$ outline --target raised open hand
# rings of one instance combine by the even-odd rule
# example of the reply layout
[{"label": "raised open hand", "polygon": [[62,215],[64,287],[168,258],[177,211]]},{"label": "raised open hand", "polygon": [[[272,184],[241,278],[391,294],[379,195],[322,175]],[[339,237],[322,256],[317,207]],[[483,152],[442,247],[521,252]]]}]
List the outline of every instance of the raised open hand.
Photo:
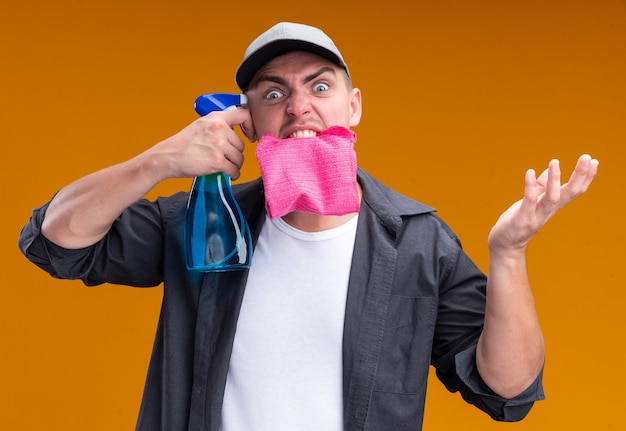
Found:
[{"label": "raised open hand", "polygon": [[488,243],[491,251],[524,250],[534,235],[553,217],[556,212],[577,197],[585,193],[597,172],[599,162],[586,154],[580,157],[568,182],[561,184],[561,173],[558,159],[550,161],[548,168],[538,177],[535,176],[535,170],[530,169],[526,172],[525,181],[524,197],[515,203],[502,214],[490,232]]}]

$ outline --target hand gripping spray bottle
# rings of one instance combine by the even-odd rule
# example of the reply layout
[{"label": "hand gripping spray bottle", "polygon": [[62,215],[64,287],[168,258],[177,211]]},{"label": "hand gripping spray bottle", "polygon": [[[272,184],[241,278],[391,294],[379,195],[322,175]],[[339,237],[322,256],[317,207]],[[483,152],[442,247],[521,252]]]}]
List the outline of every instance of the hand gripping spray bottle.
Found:
[{"label": "hand gripping spray bottle", "polygon": [[[187,206],[184,230],[184,238],[187,268],[192,271],[215,272],[250,268],[252,253],[252,242],[249,227],[234,197],[230,183],[230,177],[222,173],[208,175],[194,178]],[[201,117],[213,111],[234,108],[248,102],[245,95],[217,93],[203,95],[197,98],[194,105],[196,111]]]}]

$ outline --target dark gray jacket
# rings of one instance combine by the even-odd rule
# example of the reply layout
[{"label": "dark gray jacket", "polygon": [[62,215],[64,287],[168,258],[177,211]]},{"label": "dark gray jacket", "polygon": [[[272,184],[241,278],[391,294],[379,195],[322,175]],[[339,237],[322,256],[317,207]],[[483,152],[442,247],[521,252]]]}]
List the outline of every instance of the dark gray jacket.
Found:
[{"label": "dark gray jacket", "polygon": [[[475,405],[497,420],[518,421],[526,415],[535,401],[544,398],[540,375],[524,393],[510,401],[499,397],[482,382],[475,368],[475,348],[483,325],[486,279],[464,253],[457,238],[430,208],[394,192],[360,170],[359,181],[363,188],[363,200],[360,212],[347,299],[343,346],[345,430],[421,430],[429,365],[434,366],[441,381],[452,391],[459,391],[465,400]],[[39,232],[47,205],[36,209],[21,235],[18,246],[29,259],[55,277],[82,280],[87,285],[98,285],[106,282],[134,286],[154,286],[164,283],[164,298],[137,426],[138,431],[218,430],[228,367],[238,315],[246,283],[247,271],[216,273],[191,273],[186,270],[182,242],[187,193],[180,193],[154,202],[142,200],[123,213],[105,238],[94,246],[78,250],[63,249],[46,240]],[[262,181],[255,181],[234,186],[236,197],[248,221],[256,241],[265,216]]]}]

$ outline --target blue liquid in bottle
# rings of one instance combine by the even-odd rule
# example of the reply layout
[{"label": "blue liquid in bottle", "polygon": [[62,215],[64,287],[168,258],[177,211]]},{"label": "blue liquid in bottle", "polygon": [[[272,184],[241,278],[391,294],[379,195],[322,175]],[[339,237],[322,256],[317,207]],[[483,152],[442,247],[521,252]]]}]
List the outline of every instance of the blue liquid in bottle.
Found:
[{"label": "blue liquid in bottle", "polygon": [[[211,174],[194,178],[187,206],[184,230],[184,240],[187,269],[193,271],[216,272],[246,269],[250,268],[252,256],[252,243],[250,230],[243,214],[233,195],[230,177],[222,173]],[[222,110],[242,103],[243,95],[219,94],[202,95],[196,100],[195,109],[201,115],[205,115],[215,110]]]},{"label": "blue liquid in bottle", "polygon": [[218,173],[195,178],[190,197],[186,214],[185,229],[186,262],[188,270],[201,271],[226,271],[250,268],[252,252],[252,244],[250,232],[246,221],[239,207],[236,202],[230,186],[230,179],[226,174]]}]

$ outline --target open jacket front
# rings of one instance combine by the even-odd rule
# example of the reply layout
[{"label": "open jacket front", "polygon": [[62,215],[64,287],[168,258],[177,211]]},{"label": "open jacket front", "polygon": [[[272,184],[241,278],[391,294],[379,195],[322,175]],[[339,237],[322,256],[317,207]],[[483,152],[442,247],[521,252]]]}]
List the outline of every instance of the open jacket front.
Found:
[{"label": "open jacket front", "polygon": [[[435,366],[439,377],[449,390],[455,391],[497,420],[515,421],[524,418],[536,400],[543,399],[541,376],[521,395],[509,400],[497,396],[482,382],[475,368],[475,348],[483,325],[486,278],[464,253],[457,238],[430,208],[394,192],[359,169],[359,181],[363,189],[363,199],[359,216],[346,308],[343,351],[344,429],[348,431],[367,430],[417,430],[422,422],[426,384],[430,364]],[[78,250],[63,249],[46,240],[39,232],[47,205],[37,208],[22,232],[18,245],[29,259],[55,277],[82,280],[87,285],[111,283],[142,287],[163,285],[164,297],[137,427],[141,431],[218,430],[229,362],[239,312],[246,285],[247,271],[216,273],[196,273],[186,271],[182,238],[187,194],[181,193],[154,201],[140,200],[120,216],[107,236],[94,246]],[[262,180],[234,186],[236,197],[248,221],[256,242],[265,217]]]}]

